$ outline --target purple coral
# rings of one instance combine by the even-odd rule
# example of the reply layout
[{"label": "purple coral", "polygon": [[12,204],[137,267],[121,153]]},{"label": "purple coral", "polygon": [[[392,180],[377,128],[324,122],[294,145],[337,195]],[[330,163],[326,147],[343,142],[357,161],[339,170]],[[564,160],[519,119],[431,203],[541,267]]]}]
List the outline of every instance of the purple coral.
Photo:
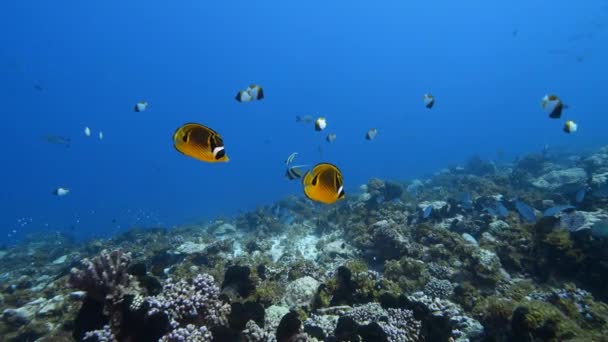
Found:
[{"label": "purple coral", "polygon": [[76,268],[72,268],[69,281],[70,286],[87,292],[87,295],[101,302],[103,302],[107,296],[127,288],[132,284],[131,276],[126,272],[131,260],[131,253],[126,253],[119,249],[113,251],[103,250],[100,254],[92,259],[85,258],[81,262],[84,267],[82,270]]},{"label": "purple coral", "polygon": [[226,318],[230,310],[230,306],[225,304],[219,299],[220,291],[218,287],[214,284],[214,278],[206,274],[202,274],[197,276],[189,282],[185,280],[174,281],[173,279],[168,279],[161,294],[146,299],[150,306],[148,313],[150,315],[160,312],[166,313],[170,320],[172,327],[175,329],[184,324],[196,323],[210,325],[221,325],[226,323]]},{"label": "purple coral", "polygon": [[415,319],[411,310],[389,308],[387,311],[388,323],[380,322],[380,324],[387,336],[389,341],[400,342],[408,342],[421,340],[420,339],[421,322]]},{"label": "purple coral", "polygon": [[158,342],[205,342],[212,341],[212,335],[210,331],[204,326],[197,328],[194,324],[190,324],[183,328],[179,328],[174,330],[161,338]]},{"label": "purple coral", "polygon": [[83,338],[83,341],[110,342],[117,342],[117,340],[112,332],[110,327],[109,325],[105,325],[102,329],[86,332],[86,333]]},{"label": "purple coral", "polygon": [[366,325],[373,322],[378,323],[386,335],[388,341],[395,342],[410,342],[420,340],[421,322],[415,319],[412,311],[403,309],[390,309],[386,310],[377,303],[369,303],[355,307],[344,315],[350,317],[359,325]]}]

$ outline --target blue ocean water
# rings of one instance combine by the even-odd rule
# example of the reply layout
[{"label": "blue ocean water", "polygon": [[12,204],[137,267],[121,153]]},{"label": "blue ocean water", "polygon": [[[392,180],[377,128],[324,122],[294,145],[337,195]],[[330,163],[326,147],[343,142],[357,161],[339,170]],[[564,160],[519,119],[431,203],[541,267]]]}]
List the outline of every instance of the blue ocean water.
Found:
[{"label": "blue ocean water", "polygon": [[[494,160],[498,149],[505,151],[505,160],[549,146],[582,149],[606,144],[605,91],[608,29],[608,5],[606,1],[513,1],[509,2],[465,1],[410,2],[391,0],[378,3],[359,1],[254,2],[148,1],[23,1],[4,1],[0,5],[0,144],[2,148],[0,242],[13,242],[39,230],[66,231],[79,237],[106,236],[135,225],[166,227],[233,214],[301,192],[301,184],[284,179],[284,159],[292,152],[299,152],[298,163],[332,162],[343,171],[347,196],[372,177],[407,179],[433,172],[476,154]],[[200,122],[221,133],[231,162],[224,164],[205,164],[175,152],[170,135],[185,122]],[[540,107],[540,99],[547,93],[559,94],[569,106],[561,120],[549,120]],[[253,82],[264,87],[266,98],[253,103],[237,103],[233,95]],[[321,133],[295,121],[295,115],[325,115],[329,128]],[[40,137],[46,135],[60,135],[72,138],[71,148],[49,144]],[[561,131],[564,120],[573,119],[580,125],[578,133],[567,135]],[[429,92],[435,96],[436,104],[430,111],[423,106],[422,95]],[[151,103],[147,112],[133,113],[133,105],[142,99]],[[57,197],[50,193],[60,185],[71,189],[69,196]],[[371,142],[363,139],[367,129],[378,128],[378,138]],[[334,145],[324,141],[329,131],[338,134]],[[82,134],[85,125],[94,130],[91,138]],[[95,138],[100,129],[105,139]]]}]

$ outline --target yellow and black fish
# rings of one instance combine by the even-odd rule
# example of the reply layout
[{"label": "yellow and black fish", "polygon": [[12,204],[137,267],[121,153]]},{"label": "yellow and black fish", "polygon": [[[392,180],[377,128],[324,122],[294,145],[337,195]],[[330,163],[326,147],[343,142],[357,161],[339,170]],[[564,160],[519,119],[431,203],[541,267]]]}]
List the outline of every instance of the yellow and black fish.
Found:
[{"label": "yellow and black fish", "polygon": [[177,129],[173,135],[174,147],[181,153],[196,159],[207,162],[226,162],[230,159],[227,157],[223,141],[220,135],[212,129],[197,123],[187,123]]},{"label": "yellow and black fish", "polygon": [[263,89],[262,87],[258,85],[252,84],[246,90],[242,90],[238,92],[235,98],[238,102],[249,102],[255,100],[260,100],[264,98],[264,94]]},{"label": "yellow and black fish", "polygon": [[578,127],[578,126],[574,121],[570,120],[568,120],[565,124],[563,128],[563,131],[567,133],[573,133],[577,131]]},{"label": "yellow and black fish", "polygon": [[327,163],[319,163],[310,171],[305,174],[302,181],[305,195],[311,200],[327,204],[330,204],[344,198],[345,194],[343,187],[343,179],[341,171],[334,165]]}]

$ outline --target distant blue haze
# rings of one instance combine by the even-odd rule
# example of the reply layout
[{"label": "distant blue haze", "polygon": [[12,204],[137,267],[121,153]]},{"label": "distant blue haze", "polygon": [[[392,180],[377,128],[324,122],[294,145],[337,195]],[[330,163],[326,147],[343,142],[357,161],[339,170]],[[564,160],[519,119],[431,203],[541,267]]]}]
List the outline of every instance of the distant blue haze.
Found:
[{"label": "distant blue haze", "polygon": [[[299,182],[285,180],[283,160],[292,152],[299,151],[298,163],[333,162],[343,170],[347,196],[372,177],[399,179],[420,177],[475,155],[495,160],[497,148],[503,150],[508,161],[520,154],[541,150],[544,144],[582,150],[607,144],[606,91],[608,48],[608,6],[606,1],[397,1],[140,1],[57,1],[9,0],[0,2],[0,144],[2,151],[0,206],[0,242],[11,242],[37,230],[67,231],[82,237],[108,235],[134,225],[168,227],[248,210],[302,191]],[[176,127],[187,122],[201,122],[222,134],[230,160],[228,164],[205,164],[175,152],[170,138]],[[547,93],[559,94],[569,106],[561,120],[549,120],[540,107],[540,98]],[[234,94],[252,82],[264,86],[266,99],[252,103],[236,103]],[[296,115],[321,114],[328,120],[328,129],[321,133],[294,121]],[[39,137],[53,134],[72,137],[70,149],[46,143]],[[565,119],[577,120],[580,131],[569,136],[561,131]],[[131,107],[141,99],[151,103],[147,112],[135,114]],[[428,91],[437,98],[431,111],[423,106],[422,95]],[[50,194],[59,185],[73,190],[61,199]],[[371,142],[364,139],[366,130],[377,127],[378,138]],[[323,140],[330,131],[338,135],[332,146]],[[94,134],[89,139],[81,132],[88,125]],[[96,140],[98,130],[104,131],[104,141]]]}]

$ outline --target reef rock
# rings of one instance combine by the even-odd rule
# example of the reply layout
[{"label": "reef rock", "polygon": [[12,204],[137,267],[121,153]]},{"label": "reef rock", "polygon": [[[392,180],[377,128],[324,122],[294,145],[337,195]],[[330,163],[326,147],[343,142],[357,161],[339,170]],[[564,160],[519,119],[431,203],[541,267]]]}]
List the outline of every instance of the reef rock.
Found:
[{"label": "reef rock", "polygon": [[498,220],[491,222],[489,225],[489,232],[496,234],[500,233],[502,231],[510,228],[509,224],[504,221],[500,220]]},{"label": "reef rock", "polygon": [[568,192],[575,192],[586,184],[588,176],[585,170],[581,168],[568,168],[570,169],[559,170],[555,170],[543,175],[531,183],[536,187],[547,191]]},{"label": "reef rock", "polygon": [[462,236],[462,237],[467,243],[472,245],[477,246],[478,244],[477,240],[471,235],[467,233],[463,233]]},{"label": "reef rock", "polygon": [[355,256],[355,252],[352,246],[345,242],[344,240],[339,239],[326,244],[323,247],[323,254],[327,255],[333,258],[333,257],[340,256],[346,258]]},{"label": "reef rock", "polygon": [[37,313],[40,316],[51,316],[55,315],[59,313],[63,310],[64,306],[65,299],[63,295],[58,295],[45,302],[44,304]]},{"label": "reef rock", "polygon": [[427,325],[426,334],[428,335],[425,340],[433,341],[438,340],[445,341],[449,340],[462,342],[472,340],[476,340],[483,335],[484,329],[482,325],[476,320],[464,314],[460,307],[456,304],[448,300],[430,297],[423,292],[417,292],[407,297],[410,306],[413,307],[416,317],[422,317],[422,319]]},{"label": "reef rock", "polygon": [[284,306],[272,305],[265,310],[265,323],[266,327],[270,330],[276,330],[283,316],[289,313],[289,308]]},{"label": "reef rock", "polygon": [[284,303],[291,307],[296,307],[305,306],[309,304],[313,299],[318,288],[321,283],[317,280],[309,276],[304,276],[306,277],[299,278],[289,284],[286,289],[286,293],[284,297]]},{"label": "reef rock", "polygon": [[411,243],[399,230],[396,226],[390,224],[384,220],[373,225],[375,228],[373,235],[373,240],[376,251],[378,252],[380,257],[388,259],[399,259],[403,254],[412,249]]},{"label": "reef rock", "polygon": [[175,253],[178,254],[191,254],[200,253],[204,252],[207,245],[205,244],[201,244],[190,241],[186,241],[175,249]]},{"label": "reef rock", "polygon": [[35,300],[27,303],[23,306],[15,309],[6,309],[3,311],[2,320],[6,323],[13,326],[20,326],[28,324],[34,317],[39,308],[47,302],[44,298],[39,298]]},{"label": "reef rock", "polygon": [[591,183],[592,195],[596,197],[608,197],[608,171],[603,173],[595,174],[592,176]]},{"label": "reef rock", "polygon": [[565,213],[560,216],[560,221],[558,227],[572,232],[583,231],[581,230],[591,229],[595,223],[603,220],[608,219],[608,215],[600,210],[593,212],[577,211],[570,213]]}]

